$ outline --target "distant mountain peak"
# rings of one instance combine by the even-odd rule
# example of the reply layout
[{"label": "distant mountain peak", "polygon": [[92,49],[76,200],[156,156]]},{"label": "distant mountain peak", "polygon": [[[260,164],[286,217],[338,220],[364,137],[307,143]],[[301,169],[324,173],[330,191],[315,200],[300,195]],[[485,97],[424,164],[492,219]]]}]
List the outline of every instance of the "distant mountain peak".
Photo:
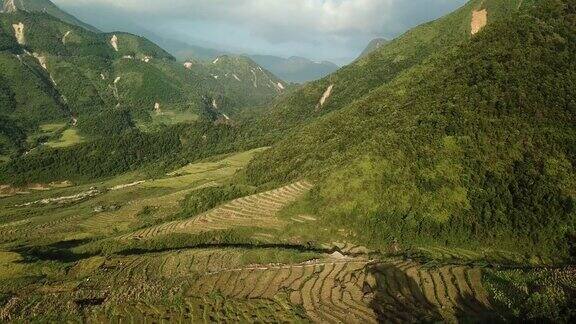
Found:
[{"label": "distant mountain peak", "polygon": [[296,56],[292,56],[288,58],[284,58],[270,55],[252,55],[249,57],[258,64],[271,71],[282,79],[291,82],[303,83],[306,82],[319,79],[335,71],[339,68],[336,64],[326,61],[313,61],[307,58]]},{"label": "distant mountain peak", "polygon": [[62,10],[52,2],[49,0],[3,0],[2,12],[7,13],[13,13],[18,11],[35,12],[40,12],[48,14],[67,23],[75,25],[94,32],[100,32],[98,29],[81,21],[68,13]]}]

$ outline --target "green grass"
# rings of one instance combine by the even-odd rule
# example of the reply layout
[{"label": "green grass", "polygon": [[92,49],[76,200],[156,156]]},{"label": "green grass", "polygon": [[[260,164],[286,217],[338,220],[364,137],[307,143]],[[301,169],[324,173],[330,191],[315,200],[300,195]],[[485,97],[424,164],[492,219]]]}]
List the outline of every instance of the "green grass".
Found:
[{"label": "green grass", "polygon": [[[569,260],[574,235],[573,110],[574,77],[573,4],[559,0],[544,0],[542,11],[514,16],[500,24],[497,19],[475,38],[469,35],[470,11],[482,4],[475,0],[453,15],[419,27],[332,76],[298,90],[252,124],[216,125],[212,122],[174,126],[144,134],[119,125],[119,134],[61,150],[49,150],[13,162],[2,180],[19,177],[28,182],[40,179],[75,181],[79,184],[0,199],[0,321],[77,322],[96,316],[95,321],[159,322],[164,320],[219,322],[294,322],[343,317],[333,322],[343,322],[352,311],[377,321],[374,311],[395,321],[417,322],[423,309],[467,317],[476,314],[474,308],[515,321],[567,321],[574,316],[574,269],[560,271],[530,268]],[[202,71],[186,70],[172,62],[153,59],[149,66],[139,61],[119,61],[107,44],[110,35],[95,35],[76,29],[70,46],[60,44],[59,37],[43,37],[42,30],[58,34],[70,27],[39,15],[37,26],[24,12],[19,16],[1,16],[3,30],[14,19],[26,19],[30,32],[30,48],[59,53],[53,72],[74,109],[115,106],[107,85],[119,75],[120,101],[130,107],[120,113],[140,113],[144,123],[158,97],[191,110],[189,114],[152,117],[152,124],[191,120],[201,105],[199,94],[219,95],[217,83],[210,75],[238,67],[250,74],[250,61],[222,58],[222,64]],[[20,75],[13,55],[4,56],[0,64],[11,87],[31,84]],[[138,56],[160,49],[123,33],[120,46]],[[517,2],[486,1],[492,17],[508,17]],[[383,253],[351,252],[348,258],[324,253],[343,244],[349,252],[361,245]],[[80,200],[46,204],[41,199],[70,196],[96,189],[98,194]],[[306,179],[317,185],[301,200],[297,189],[284,184]],[[271,93],[259,93],[229,101],[230,107],[259,102]],[[334,82],[334,93],[322,111],[313,110],[321,93]],[[82,139],[70,128],[51,145],[65,145]],[[211,155],[266,145],[273,137],[282,139],[272,147],[202,159]],[[35,108],[58,97],[34,92],[29,98]],[[477,303],[483,281],[494,305]],[[392,261],[384,256],[396,242],[401,251]],[[229,88],[240,93],[248,88],[239,82]],[[525,270],[498,270],[499,266],[522,266]],[[44,132],[59,132],[58,126],[43,126]],[[262,191],[227,204],[231,198]],[[98,73],[108,68],[110,74],[102,80]],[[422,296],[421,286],[427,284],[429,295]],[[277,214],[287,200],[295,202]],[[428,305],[436,299],[444,305]],[[44,72],[36,71],[40,83]]]},{"label": "green grass", "polygon": [[189,111],[162,110],[160,114],[153,112],[151,114],[151,121],[141,121],[137,122],[138,128],[144,131],[155,131],[158,127],[168,125],[172,125],[182,123],[188,123],[196,121],[199,119],[199,114]]},{"label": "green grass", "polygon": [[66,123],[50,123],[48,124],[43,124],[39,127],[42,132],[47,133],[53,133],[65,127],[66,125]]},{"label": "green grass", "polygon": [[55,141],[51,141],[45,144],[48,146],[52,148],[64,148],[72,146],[83,142],[84,141],[83,137],[79,134],[77,129],[72,128],[64,131],[59,139]]},{"label": "green grass", "polygon": [[22,275],[25,267],[21,261],[23,261],[22,257],[19,254],[10,252],[4,252],[0,251],[0,280],[4,279],[8,279],[18,277]]}]

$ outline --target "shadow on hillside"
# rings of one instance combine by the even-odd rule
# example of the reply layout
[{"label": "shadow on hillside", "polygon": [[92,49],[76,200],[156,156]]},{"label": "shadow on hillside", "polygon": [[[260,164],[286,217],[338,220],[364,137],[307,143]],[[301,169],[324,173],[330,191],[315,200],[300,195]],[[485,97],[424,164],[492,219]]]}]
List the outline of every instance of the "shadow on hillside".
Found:
[{"label": "shadow on hillside", "polygon": [[[392,264],[378,264],[367,269],[376,279],[375,287],[370,287],[374,296],[371,307],[377,315],[380,322],[416,322],[423,323],[454,321],[461,323],[483,323],[491,321],[500,323],[502,320],[493,309],[484,305],[471,295],[459,295],[455,302],[456,306],[453,310],[448,308],[442,309],[428,300],[420,283],[408,276],[406,272]],[[443,293],[447,293],[444,286],[439,289],[444,289]],[[428,294],[435,294],[431,290]]]},{"label": "shadow on hillside", "polygon": [[224,249],[228,248],[239,249],[244,249],[248,250],[253,249],[275,249],[290,250],[298,252],[308,252],[325,254],[329,254],[336,251],[333,249],[326,249],[303,245],[281,244],[261,244],[239,243],[204,243],[202,244],[198,244],[182,247],[170,247],[154,249],[155,248],[134,248],[118,252],[117,254],[125,256],[132,255],[140,255],[153,253],[166,252],[178,250],[210,249]]},{"label": "shadow on hillside", "polygon": [[71,249],[78,246],[88,243],[91,240],[86,239],[82,240],[78,240],[62,241],[47,245],[37,246],[19,246],[11,250],[20,254],[23,258],[22,263],[33,263],[39,261],[54,261],[67,263],[70,262],[74,262],[94,256],[91,254],[77,254],[72,252]]},{"label": "shadow on hillside", "polygon": [[456,304],[460,306],[455,310],[455,316],[459,323],[503,323],[507,322],[499,316],[496,310],[481,303],[473,296],[469,294],[463,294],[457,299]]},{"label": "shadow on hillside", "polygon": [[379,322],[442,322],[443,318],[435,307],[427,302],[425,297],[418,284],[403,271],[392,264],[377,264],[367,269],[376,279],[375,287],[372,287],[374,298],[370,306],[376,314]]}]

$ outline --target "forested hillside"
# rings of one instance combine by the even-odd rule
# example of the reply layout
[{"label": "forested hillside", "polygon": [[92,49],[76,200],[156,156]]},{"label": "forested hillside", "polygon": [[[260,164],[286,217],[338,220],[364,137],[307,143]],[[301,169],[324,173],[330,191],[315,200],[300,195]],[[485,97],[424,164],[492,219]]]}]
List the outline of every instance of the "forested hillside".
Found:
[{"label": "forested hillside", "polygon": [[[12,13],[0,14],[0,77],[3,81],[0,86],[0,114],[28,125],[36,123],[36,127],[26,128],[26,134],[33,134],[38,125],[49,123],[68,123],[77,127],[85,137],[109,135],[103,128],[93,126],[97,119],[118,116],[113,110],[126,111],[133,121],[127,124],[152,131],[159,125],[193,121],[208,113],[214,121],[221,120],[227,122],[240,110],[264,105],[285,91],[287,86],[280,80],[247,58],[239,57],[224,57],[213,62],[176,62],[174,58],[161,48],[142,37],[121,32],[107,33],[95,33],[74,25],[67,24],[45,13],[18,11]],[[33,149],[24,146],[17,151]],[[116,120],[107,120],[113,125]]]},{"label": "forested hillside", "polygon": [[[575,172],[576,114],[576,6],[572,1],[547,0],[534,7],[527,5],[518,13],[509,13],[506,19],[493,22],[466,42],[408,70],[344,108],[298,130],[253,161],[246,172],[252,183],[281,183],[302,177],[318,179],[318,188],[309,199],[310,210],[331,222],[350,227],[359,238],[381,247],[399,240],[413,244],[439,244],[449,246],[487,246],[565,259],[574,258],[576,178]],[[358,64],[372,64],[391,49],[385,47]]]},{"label": "forested hillside", "polygon": [[36,12],[43,12],[70,24],[82,27],[93,32],[99,32],[98,29],[83,22],[59,8],[55,4],[48,0],[2,0],[3,8],[0,8],[0,12],[12,13],[17,11]]},{"label": "forested hillside", "polygon": [[516,0],[505,1],[495,0],[473,0],[449,15],[417,27],[407,32],[363,58],[318,81],[309,84],[285,98],[279,98],[265,118],[260,118],[263,124],[260,128],[269,128],[282,131],[307,122],[332,111],[341,109],[352,103],[373,90],[416,68],[436,54],[441,53],[471,38],[473,16],[475,12],[481,12],[484,8],[487,13],[487,23],[491,24],[508,17],[522,5],[527,6],[530,1]]}]

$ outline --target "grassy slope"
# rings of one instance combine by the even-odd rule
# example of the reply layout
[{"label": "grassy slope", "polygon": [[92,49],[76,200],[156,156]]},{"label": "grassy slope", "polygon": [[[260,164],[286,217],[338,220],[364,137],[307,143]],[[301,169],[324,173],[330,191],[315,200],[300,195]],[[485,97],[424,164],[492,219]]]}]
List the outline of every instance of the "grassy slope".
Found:
[{"label": "grassy slope", "polygon": [[[306,175],[320,178],[320,188],[316,193],[312,209],[330,222],[351,227],[359,238],[382,247],[397,240],[409,244],[433,244],[476,247],[480,245],[568,259],[576,220],[574,208],[575,191],[574,160],[574,102],[575,86],[573,5],[565,1],[541,1],[542,6],[530,14],[515,15],[491,26],[470,41],[426,63],[405,71],[393,81],[373,91],[360,100],[300,130],[268,151],[248,168],[248,177],[257,183],[284,181]],[[377,52],[368,57],[368,62],[382,54]]]},{"label": "grassy slope", "polygon": [[[162,321],[167,320],[291,322],[307,320],[307,316],[345,317],[356,312],[399,317],[394,319],[465,321],[472,307],[513,320],[568,321],[573,312],[574,272],[542,270],[527,274],[516,271],[489,270],[488,289],[494,305],[479,305],[465,289],[481,294],[480,269],[452,266],[435,269],[404,261],[384,259],[376,264],[383,272],[362,265],[354,272],[352,263],[309,265],[301,285],[294,291],[277,286],[279,282],[291,282],[303,272],[301,261],[327,258],[315,252],[277,248],[219,248],[218,243],[256,243],[256,235],[270,243],[293,242],[300,244],[331,243],[336,239],[367,242],[381,250],[396,237],[400,245],[428,243],[431,250],[475,256],[483,252],[469,237],[485,244],[517,249],[519,243],[555,257],[563,257],[563,242],[559,242],[560,253],[546,253],[555,238],[545,232],[559,232],[556,222],[571,225],[571,219],[557,220],[562,213],[558,201],[573,194],[573,189],[574,89],[574,6],[567,16],[552,5],[535,16],[524,15],[494,26],[457,49],[409,71],[354,103],[309,125],[262,155],[249,167],[248,178],[258,183],[283,182],[306,175],[317,179],[318,187],[309,198],[294,205],[280,215],[289,227],[262,233],[255,230],[215,231],[196,236],[173,235],[150,241],[134,240],[111,249],[118,254],[86,254],[109,237],[170,219],[187,217],[215,203],[208,198],[228,200],[228,185],[214,192],[196,188],[211,181],[228,184],[256,151],[186,166],[171,174],[73,203],[14,207],[38,199],[74,194],[94,186],[106,189],[145,178],[142,170],[102,182],[11,197],[1,201],[0,224],[0,284],[1,320],[77,321],[95,316],[94,320]],[[90,156],[93,151],[60,151],[46,160],[58,160],[61,154],[95,160],[84,164],[61,160],[58,178],[76,173],[97,176],[111,164],[128,162],[128,169],[144,158],[175,157],[177,150],[148,155],[142,149],[169,146],[155,138],[136,138],[131,137],[138,160],[129,156],[99,160],[105,154]],[[196,138],[173,133],[174,141],[194,151],[203,146],[218,148],[221,142],[235,139],[222,127],[198,132]],[[293,268],[276,271],[247,270],[218,274],[219,269],[266,265],[290,263]],[[95,148],[116,157],[115,143],[125,139],[115,138]],[[503,198],[479,210],[477,194]],[[535,219],[542,215],[541,203],[546,202],[548,227]],[[16,174],[45,167],[40,159]],[[230,290],[239,288],[244,298],[230,297]],[[262,298],[264,291],[276,286],[277,292]],[[213,248],[182,249],[207,243]],[[516,229],[531,231],[530,241]],[[241,211],[253,213],[249,202]],[[489,211],[477,218],[476,210]],[[437,299],[446,304],[429,306]],[[474,250],[454,249],[454,245]],[[430,311],[433,317],[420,317]]]}]

